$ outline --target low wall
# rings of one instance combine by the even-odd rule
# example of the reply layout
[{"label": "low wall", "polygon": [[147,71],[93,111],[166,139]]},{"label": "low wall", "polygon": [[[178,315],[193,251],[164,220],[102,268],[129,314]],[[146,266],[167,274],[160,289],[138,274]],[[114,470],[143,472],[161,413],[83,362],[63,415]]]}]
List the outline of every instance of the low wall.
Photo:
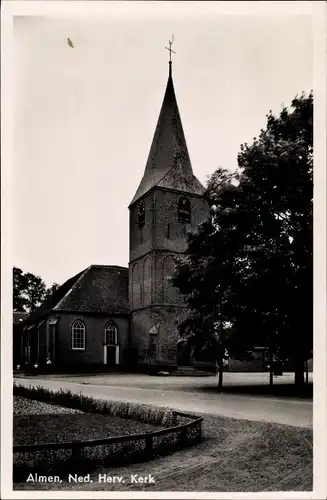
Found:
[{"label": "low wall", "polygon": [[231,372],[260,372],[267,371],[267,370],[263,362],[260,360],[240,361],[242,360],[232,359],[230,358],[228,361],[228,370]]}]

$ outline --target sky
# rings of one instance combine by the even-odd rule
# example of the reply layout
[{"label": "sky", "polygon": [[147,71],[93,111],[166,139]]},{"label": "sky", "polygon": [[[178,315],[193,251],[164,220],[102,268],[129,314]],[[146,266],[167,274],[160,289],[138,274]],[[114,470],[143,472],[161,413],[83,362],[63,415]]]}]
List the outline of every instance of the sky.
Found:
[{"label": "sky", "polygon": [[[194,173],[203,184],[218,166],[234,170],[241,143],[250,143],[265,125],[269,109],[278,114],[283,104],[288,107],[295,95],[313,88],[313,33],[311,15],[299,14],[296,1],[292,10],[279,7],[274,15],[255,6],[250,12],[223,14],[218,3],[193,2],[192,6],[158,2],[145,10],[136,1],[130,9],[115,8],[108,2],[107,13],[89,16],[76,14],[19,16],[14,19],[13,74],[13,163],[11,170],[12,200],[12,241],[13,265],[42,277],[49,287],[53,282],[61,283],[91,264],[129,265],[129,205],[142,177],[167,82],[169,54],[165,48],[174,33],[173,76],[175,90]],[[72,40],[74,47],[68,46],[67,37]]]}]

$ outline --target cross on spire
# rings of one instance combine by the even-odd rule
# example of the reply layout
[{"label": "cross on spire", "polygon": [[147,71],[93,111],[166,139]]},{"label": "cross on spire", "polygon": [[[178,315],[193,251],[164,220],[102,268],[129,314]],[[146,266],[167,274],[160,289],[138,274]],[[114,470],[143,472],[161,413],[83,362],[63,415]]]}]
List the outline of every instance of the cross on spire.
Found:
[{"label": "cross on spire", "polygon": [[174,41],[174,35],[172,35],[172,40],[170,41],[169,39],[169,48],[167,47],[165,47],[167,51],[168,50],[170,54],[170,58],[169,61],[171,64],[171,53],[177,54],[176,53],[176,52],[172,50],[172,48],[171,47]]}]

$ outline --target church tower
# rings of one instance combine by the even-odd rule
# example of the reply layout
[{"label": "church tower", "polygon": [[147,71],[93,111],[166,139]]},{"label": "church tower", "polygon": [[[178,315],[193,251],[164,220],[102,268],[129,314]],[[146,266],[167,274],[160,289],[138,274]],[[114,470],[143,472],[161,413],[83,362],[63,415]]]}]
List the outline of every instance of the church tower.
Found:
[{"label": "church tower", "polygon": [[163,101],[143,177],[129,207],[130,213],[129,301],[131,313],[131,347],[137,352],[138,364],[173,366],[177,366],[178,323],[186,317],[188,311],[182,297],[171,284],[169,278],[174,270],[175,258],[186,251],[187,242],[186,233],[196,229],[208,216],[208,204],[203,196],[204,188],[193,173],[174,90],[171,61],[169,61],[169,71],[168,80]]}]

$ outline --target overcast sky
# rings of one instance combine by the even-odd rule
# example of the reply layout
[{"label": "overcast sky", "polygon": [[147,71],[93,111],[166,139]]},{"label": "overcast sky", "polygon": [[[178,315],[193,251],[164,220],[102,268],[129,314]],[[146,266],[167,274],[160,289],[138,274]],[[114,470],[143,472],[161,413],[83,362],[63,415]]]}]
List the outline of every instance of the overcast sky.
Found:
[{"label": "overcast sky", "polygon": [[[293,2],[294,14],[280,11],[280,15],[259,15],[254,6],[252,15],[222,15],[218,2],[206,7],[200,2],[193,2],[192,7],[157,3],[144,11],[139,4],[126,9],[113,9],[108,2],[107,15],[88,17],[83,16],[16,17],[14,24],[14,160],[12,170],[13,264],[27,271],[40,275],[49,286],[52,282],[61,283],[90,264],[114,264],[127,266],[129,255],[129,204],[142,177],[163,97],[168,75],[168,52],[164,49],[174,32],[173,80],[194,173],[203,182],[219,165],[232,170],[237,164],[237,154],[242,143],[251,141],[265,125],[265,117],[271,108],[277,114],[282,104],[289,105],[294,96],[313,87],[313,45],[312,18],[308,15],[297,15],[297,2]],[[73,41],[74,49],[67,44],[67,36]]]}]

